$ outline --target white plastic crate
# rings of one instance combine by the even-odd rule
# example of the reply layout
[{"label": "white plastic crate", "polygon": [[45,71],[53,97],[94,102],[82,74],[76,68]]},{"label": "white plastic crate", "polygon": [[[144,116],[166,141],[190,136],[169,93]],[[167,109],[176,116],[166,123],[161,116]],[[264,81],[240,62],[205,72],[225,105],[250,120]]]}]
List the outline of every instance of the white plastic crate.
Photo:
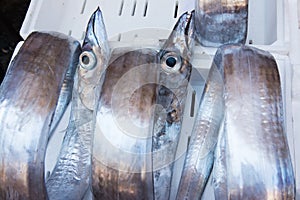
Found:
[{"label": "white plastic crate", "polygon": [[[100,6],[103,12],[106,24],[107,30],[110,40],[113,38],[128,41],[127,37],[123,38],[122,35],[127,32],[138,29],[151,28],[170,30],[172,28],[180,14],[185,11],[194,9],[194,0],[115,0],[83,0],[75,2],[71,0],[46,0],[40,1],[36,0],[32,0],[25,20],[20,33],[22,37],[26,38],[31,31],[36,30],[53,30],[68,34],[78,39],[83,39],[86,22],[97,6]],[[275,42],[282,44],[285,36],[284,21],[284,17],[283,0],[266,0],[262,1],[254,0],[249,0],[249,30],[247,42],[251,41],[252,44],[269,45]],[[144,34],[153,38],[164,37],[164,34],[160,35],[152,31]]]},{"label": "white plastic crate", "polygon": [[[32,0],[22,27],[20,33],[24,39],[33,31],[55,31],[68,34],[82,42],[87,22],[90,16],[99,5],[102,10],[110,42],[112,46],[135,46],[139,47],[148,46],[157,46],[159,39],[166,39],[178,18],[183,12],[192,10],[194,7],[194,0],[79,0]],[[249,0],[249,14],[247,43],[271,52],[276,59],[280,71],[282,86],[284,97],[288,139],[291,151],[295,171],[297,186],[297,199],[300,199],[300,176],[299,172],[300,160],[299,154],[300,150],[300,126],[300,81],[300,33],[299,0]],[[193,96],[196,91],[196,107],[199,98],[200,92],[203,87],[204,81],[197,73],[193,73],[186,106],[182,132],[182,136],[179,147],[185,149],[187,142],[187,138],[191,132],[194,117],[191,114],[191,110],[197,111],[192,105]],[[68,109],[52,139],[50,141],[46,156],[46,171],[51,171],[55,163],[63,136],[68,123],[70,109]],[[216,50],[215,48],[205,48],[200,46],[196,46],[193,64],[204,77],[211,65],[212,58]],[[212,187],[210,185],[205,192],[203,199],[212,199],[213,193]],[[182,168],[182,158],[174,165],[178,169]],[[178,184],[179,176],[177,173],[173,184]],[[173,199],[175,193],[172,190],[171,199]]]}]

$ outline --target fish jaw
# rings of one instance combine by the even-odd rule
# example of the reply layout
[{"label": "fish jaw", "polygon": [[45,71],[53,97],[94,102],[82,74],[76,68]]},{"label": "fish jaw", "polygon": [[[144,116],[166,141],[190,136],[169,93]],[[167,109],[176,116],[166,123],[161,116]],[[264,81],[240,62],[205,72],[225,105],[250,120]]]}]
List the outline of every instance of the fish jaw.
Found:
[{"label": "fish jaw", "polygon": [[164,51],[161,51],[161,53],[165,53],[163,52],[166,51],[175,51],[179,53],[184,58],[188,60],[190,59],[192,55],[192,51],[195,43],[194,32],[195,32],[194,27],[194,11],[190,12],[186,12],[181,15],[178,20],[173,29],[173,30],[164,44],[162,48]]},{"label": "fish jaw", "polygon": [[187,12],[181,15],[178,20],[173,29],[173,30],[164,44],[161,50],[158,54],[160,61],[161,68],[160,77],[160,84],[161,84],[170,89],[178,89],[182,85],[186,85],[190,78],[192,67],[190,63],[194,46],[194,28],[193,24],[194,18],[194,11],[190,12]]},{"label": "fish jaw", "polygon": [[93,110],[99,97],[95,94],[99,94],[98,92],[94,92],[95,88],[100,86],[103,81],[103,77],[105,73],[110,55],[110,50],[105,26],[101,10],[98,8],[92,15],[88,23],[82,49],[83,53],[80,55],[79,60],[78,77],[80,77],[78,80],[78,90],[80,98],[82,102],[88,109]]}]

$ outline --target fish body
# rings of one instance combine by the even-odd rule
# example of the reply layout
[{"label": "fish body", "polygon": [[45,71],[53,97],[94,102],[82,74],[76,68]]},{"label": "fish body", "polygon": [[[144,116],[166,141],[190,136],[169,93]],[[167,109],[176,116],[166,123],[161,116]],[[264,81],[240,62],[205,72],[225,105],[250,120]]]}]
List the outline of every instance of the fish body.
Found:
[{"label": "fish body", "polygon": [[295,199],[295,183],[291,159],[286,136],[281,89],[280,78],[276,62],[272,55],[267,52],[251,47],[240,45],[230,45],[221,47],[215,55],[215,64],[223,69],[224,85],[224,126],[220,134],[219,143],[216,150],[215,165],[213,172],[213,177],[216,199],[255,199],[259,200],[280,199]]},{"label": "fish body", "polygon": [[74,77],[76,69],[77,64],[78,62],[78,58],[70,68],[69,68],[65,74],[65,77],[62,85],[61,88],[59,97],[54,114],[52,120],[49,136],[49,140],[50,139],[59,123],[67,108],[72,98],[72,93],[74,82]]},{"label": "fish body", "polygon": [[157,51],[153,49],[143,49],[131,50],[127,48],[115,49],[112,53],[112,58],[108,67],[100,99],[97,116],[97,125],[94,139],[93,160],[93,192],[95,199],[105,199],[109,200],[126,199],[153,199],[153,189],[151,157],[152,135],[153,107],[156,97],[156,85],[158,73],[157,66]]},{"label": "fish body", "polygon": [[102,84],[110,53],[105,27],[100,9],[98,8],[91,17],[87,26],[86,34],[82,48],[83,51],[79,57],[79,64],[75,76],[75,81],[73,90],[71,110],[71,114],[67,130],[57,162],[46,184],[47,189],[50,199],[82,199],[89,189],[91,178],[91,157],[92,141],[95,125],[96,110],[100,91],[101,93]]},{"label": "fish body", "polygon": [[195,22],[196,38],[201,45],[206,46],[217,47],[224,44],[236,43],[240,43],[244,44],[246,40],[247,35],[248,17],[248,0],[229,0],[225,1],[215,0],[196,0],[195,11]]},{"label": "fish body", "polygon": [[[193,45],[192,35],[193,31],[192,13],[185,13],[179,20],[169,38],[159,52],[152,49],[141,49],[130,51],[124,49],[125,53],[120,50],[116,50],[109,65],[105,79],[99,105],[97,117],[98,128],[94,140],[93,163],[93,191],[96,199],[168,199],[170,191],[171,178],[174,159],[181,127],[183,109],[192,66],[189,62]],[[169,147],[168,142],[172,143]]]},{"label": "fish body", "polygon": [[67,73],[75,68],[77,64],[77,58],[81,50],[79,42],[61,34],[55,33],[46,33],[34,32],[28,36],[13,61],[1,85],[0,94],[0,182],[0,199],[47,199],[47,195],[44,181],[44,166],[45,152],[48,141],[52,120],[63,85],[64,80]]},{"label": "fish body", "polygon": [[214,61],[208,75],[203,92],[193,127],[185,159],[183,170],[181,176],[176,199],[180,200],[183,199],[195,200],[201,198],[213,166],[214,160],[214,151],[218,138],[219,129],[223,119],[224,111],[223,88],[224,84],[223,81],[222,70]]},{"label": "fish body", "polygon": [[183,116],[188,84],[191,74],[192,66],[190,63],[194,42],[194,31],[193,24],[194,12],[189,13],[185,12],[179,19],[169,37],[164,44],[158,55],[160,63],[156,102],[157,106],[155,111],[153,131],[152,148],[153,181],[154,187],[154,199],[169,199],[171,188],[171,184],[173,172],[173,164],[176,159],[175,157],[181,130]]}]

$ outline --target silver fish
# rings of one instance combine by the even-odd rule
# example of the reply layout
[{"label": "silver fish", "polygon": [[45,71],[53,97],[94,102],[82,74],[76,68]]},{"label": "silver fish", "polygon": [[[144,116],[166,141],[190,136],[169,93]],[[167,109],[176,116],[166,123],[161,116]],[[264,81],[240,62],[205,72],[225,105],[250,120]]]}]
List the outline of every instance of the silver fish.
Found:
[{"label": "silver fish", "polygon": [[259,200],[282,199],[295,199],[295,182],[290,154],[287,142],[283,109],[283,105],[279,72],[274,58],[270,53],[251,47],[240,45],[228,45],[219,49],[216,54],[215,64],[222,70],[224,81],[224,127],[220,134],[219,143],[217,146],[213,176],[216,199],[255,199]]},{"label": "silver fish", "polygon": [[0,195],[0,199],[46,199],[47,195],[44,181],[44,166],[45,152],[54,113],[63,88],[63,83],[67,73],[71,73],[76,66],[80,51],[80,43],[62,34],[54,33],[44,33],[34,32],[27,38],[12,62],[1,86],[0,93]]},{"label": "silver fish", "polygon": [[194,23],[193,25],[194,12],[189,13],[187,12],[182,14],[169,37],[163,46],[159,54],[160,63],[161,67],[159,73],[156,104],[159,105],[155,111],[153,134],[153,142],[152,147],[154,194],[154,199],[160,199],[162,200],[169,199],[171,188],[171,183],[173,171],[173,164],[176,158],[175,157],[176,151],[181,130],[183,115],[188,86],[192,68],[190,61],[194,44]]},{"label": "silver fish", "polygon": [[157,51],[152,49],[146,49],[130,50],[127,48],[114,49],[109,67],[108,67],[100,99],[97,116],[97,125],[94,139],[93,160],[93,192],[95,199],[153,199],[152,164],[151,159],[153,108],[156,97],[156,85],[158,73],[157,66]]},{"label": "silver fish", "polygon": [[[183,170],[181,176],[176,199],[180,200],[185,199],[195,200],[201,197],[212,169],[214,158],[214,151],[218,136],[218,132],[224,115],[223,86],[222,68],[216,65],[216,60],[211,66],[204,90],[202,95],[192,131],[190,141],[186,155]],[[215,60],[220,59],[216,55]]]},{"label": "silver fish", "polygon": [[[155,142],[163,142],[164,138],[157,136],[154,142],[152,138],[154,118],[158,111],[158,116],[165,117],[163,121],[158,120],[154,129],[159,133],[165,134],[165,130],[172,131],[170,134],[179,134],[180,130],[184,102],[186,95],[186,91],[191,71],[191,66],[188,62],[191,55],[192,41],[190,37],[192,34],[192,15],[185,13],[180,19],[170,37],[165,44],[162,50],[157,54],[156,50],[148,49],[142,49],[131,51],[127,49],[120,50],[118,49],[113,52],[111,63],[108,68],[101,96],[97,115],[98,129],[95,134],[93,157],[93,192],[96,199],[153,199],[157,198],[153,188],[156,186],[152,176],[153,167],[159,166],[161,162],[158,157],[160,148]],[[167,109],[167,113],[161,113],[161,110],[154,109],[154,104],[159,104]],[[157,180],[166,180],[170,185],[171,177],[161,176]],[[174,155],[177,145],[177,140],[175,137],[174,145],[171,147]],[[156,145],[156,154],[152,156],[153,146],[153,141]],[[170,187],[165,190],[160,191],[169,193]],[[168,162],[168,169],[173,165]],[[167,77],[171,81],[164,81]],[[174,159],[171,154],[170,160]],[[168,155],[169,151],[163,153]],[[164,130],[158,128],[165,127]],[[157,162],[156,166],[152,162]]]},{"label": "silver fish", "polygon": [[[72,93],[74,82],[74,77],[76,69],[77,64],[78,62],[78,58],[72,65],[72,67],[68,68],[67,72],[65,73],[65,77],[62,85],[61,88],[59,97],[54,114],[52,120],[51,126],[49,134],[49,141],[52,136],[64,114],[72,98]],[[77,55],[79,56],[79,52]]]},{"label": "silver fish", "polygon": [[92,140],[94,132],[97,105],[102,86],[103,79],[110,55],[110,49],[108,43],[105,27],[100,9],[98,8],[93,14],[90,19],[87,26],[86,35],[84,40],[82,49],[83,51],[79,57],[79,63],[75,77],[75,81],[73,91],[71,114],[67,131],[62,146],[58,160],[46,184],[48,194],[50,199],[82,199],[88,191],[91,179],[91,158]]},{"label": "silver fish", "polygon": [[196,39],[204,46],[208,46],[217,47],[223,44],[236,43],[245,43],[247,35],[248,17],[248,0],[196,0],[195,13],[195,21]]}]

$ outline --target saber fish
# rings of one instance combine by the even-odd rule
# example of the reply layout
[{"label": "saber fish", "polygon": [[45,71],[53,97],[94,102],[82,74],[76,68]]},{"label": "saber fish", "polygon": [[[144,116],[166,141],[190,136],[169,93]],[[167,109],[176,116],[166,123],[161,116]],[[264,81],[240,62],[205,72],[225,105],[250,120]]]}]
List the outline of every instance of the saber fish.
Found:
[{"label": "saber fish", "polygon": [[191,60],[194,41],[194,26],[193,22],[194,12],[189,13],[187,12],[180,17],[171,34],[163,46],[158,55],[160,60],[159,78],[158,83],[156,104],[159,105],[155,111],[154,125],[153,130],[153,140],[152,147],[154,194],[154,199],[169,199],[173,169],[173,163],[176,159],[175,156],[181,129],[185,103],[187,94],[187,88],[191,74],[192,66],[189,61]]},{"label": "saber fish", "polygon": [[82,199],[88,191],[91,180],[91,155],[92,141],[95,124],[96,110],[100,92],[102,87],[103,79],[110,54],[110,49],[108,43],[105,27],[100,9],[98,8],[91,17],[88,23],[82,49],[83,51],[79,57],[79,64],[75,76],[75,80],[71,108],[71,114],[66,134],[64,138],[58,160],[46,184],[49,198],[54,200],[61,199]]},{"label": "saber fish", "polygon": [[213,165],[214,157],[214,150],[217,142],[220,125],[223,119],[224,112],[223,85],[222,68],[215,63],[220,58],[216,56],[214,61],[210,69],[208,77],[206,81],[193,127],[192,132],[185,159],[183,170],[181,176],[176,199],[180,200],[183,199],[197,200],[201,198]]},{"label": "saber fish", "polygon": [[95,199],[117,200],[120,199],[153,199],[153,189],[151,157],[153,112],[153,107],[156,97],[156,85],[158,77],[157,62],[157,51],[153,49],[143,49],[131,50],[127,48],[118,48],[113,51],[111,61],[107,71],[100,99],[97,115],[97,125],[94,139],[93,160],[93,192]]},{"label": "saber fish", "polygon": [[[46,33],[34,32],[28,36],[10,66],[1,86],[0,93],[0,195],[0,199],[46,199],[47,195],[44,181],[44,168],[45,152],[48,141],[52,119],[63,90],[66,96],[70,95],[64,86],[64,82],[68,73],[72,74],[75,70],[80,52],[80,43],[65,35],[56,33]],[[63,115],[63,109],[55,115]]]},{"label": "saber fish", "polygon": [[[74,77],[76,69],[78,63],[78,59],[77,59],[72,66],[71,68],[70,66],[65,74],[65,77],[62,85],[61,88],[59,97],[54,114],[52,120],[51,126],[49,134],[49,141],[52,136],[62,118],[72,98],[72,93],[74,82]],[[77,57],[78,58],[79,54],[78,52]]]},{"label": "saber fish", "polygon": [[217,47],[224,44],[235,43],[240,43],[245,44],[246,39],[247,35],[248,17],[248,0],[196,0],[195,11],[195,22],[196,38],[202,46],[206,46]]},{"label": "saber fish", "polygon": [[251,47],[240,45],[224,46],[218,50],[215,56],[220,59],[215,59],[216,65],[223,69],[224,85],[224,103],[225,107],[223,132],[220,133],[220,142],[217,146],[213,178],[216,199],[255,199],[259,200],[282,199],[295,199],[295,182],[290,154],[286,136],[285,124],[282,99],[280,77],[275,59],[270,53]]}]

